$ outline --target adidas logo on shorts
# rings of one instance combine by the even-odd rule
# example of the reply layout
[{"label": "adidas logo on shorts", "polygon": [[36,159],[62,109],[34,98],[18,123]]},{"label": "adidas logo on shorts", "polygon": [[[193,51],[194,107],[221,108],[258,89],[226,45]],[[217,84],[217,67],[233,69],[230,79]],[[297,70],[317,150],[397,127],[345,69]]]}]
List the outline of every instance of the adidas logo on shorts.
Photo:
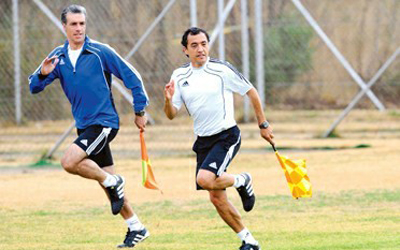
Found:
[{"label": "adidas logo on shorts", "polygon": [[87,146],[88,140],[86,139],[84,139],[80,141],[83,145]]}]

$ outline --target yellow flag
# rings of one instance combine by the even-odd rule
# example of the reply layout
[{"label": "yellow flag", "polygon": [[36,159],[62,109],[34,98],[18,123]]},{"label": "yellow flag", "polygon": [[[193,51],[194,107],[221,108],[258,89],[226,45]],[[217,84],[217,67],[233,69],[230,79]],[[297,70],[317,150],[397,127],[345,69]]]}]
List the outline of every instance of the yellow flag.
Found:
[{"label": "yellow flag", "polygon": [[284,156],[280,155],[278,151],[275,151],[275,153],[283,170],[288,184],[293,197],[297,199],[301,197],[312,197],[312,186],[309,178],[307,174],[306,159],[292,160]]},{"label": "yellow flag", "polygon": [[142,166],[142,182],[143,186],[149,189],[151,189],[160,190],[162,194],[162,192],[160,188],[159,188],[154,176],[150,161],[148,158],[147,149],[145,143],[143,132],[141,130],[140,135],[141,150]]}]

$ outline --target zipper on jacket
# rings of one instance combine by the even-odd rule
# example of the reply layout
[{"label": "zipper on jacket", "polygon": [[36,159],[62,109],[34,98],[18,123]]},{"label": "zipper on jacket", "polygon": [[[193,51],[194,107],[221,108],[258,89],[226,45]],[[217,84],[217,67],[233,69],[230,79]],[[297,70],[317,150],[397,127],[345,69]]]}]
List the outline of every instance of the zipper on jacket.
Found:
[{"label": "zipper on jacket", "polygon": [[78,64],[79,59],[81,56],[82,50],[78,57],[76,61],[75,66],[71,65],[73,66],[73,72],[75,75],[76,71],[76,68]]},{"label": "zipper on jacket", "polygon": [[83,47],[76,61],[75,66],[72,65],[72,61],[71,64],[72,68],[73,66],[73,72],[75,75],[76,71],[76,67],[78,66],[78,62],[83,52]]}]

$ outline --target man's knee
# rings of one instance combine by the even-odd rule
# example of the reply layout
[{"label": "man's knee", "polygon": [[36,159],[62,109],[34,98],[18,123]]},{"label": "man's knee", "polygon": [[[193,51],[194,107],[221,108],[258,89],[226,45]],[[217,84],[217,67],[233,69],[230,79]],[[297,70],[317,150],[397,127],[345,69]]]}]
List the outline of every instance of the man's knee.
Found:
[{"label": "man's knee", "polygon": [[71,174],[77,174],[78,172],[78,166],[80,164],[76,164],[72,159],[65,155],[64,156],[61,160],[61,165],[65,170],[66,171]]},{"label": "man's knee", "polygon": [[209,180],[211,179],[207,177],[202,175],[198,175],[197,177],[197,181],[198,185],[202,187],[203,189],[208,190],[212,190],[213,188],[213,181],[215,180]]},{"label": "man's knee", "polygon": [[214,190],[216,182],[216,175],[212,172],[207,170],[201,169],[200,169],[198,173],[196,178],[197,184],[206,190]]},{"label": "man's knee", "polygon": [[67,173],[76,174],[77,172],[77,164],[74,164],[65,154],[64,156],[61,160],[61,164],[65,171],[69,172]]},{"label": "man's knee", "polygon": [[61,164],[64,169],[69,173],[73,174],[77,174],[78,172],[79,164],[82,164],[82,160],[83,160],[87,157],[86,152],[81,149],[78,145],[74,144],[72,144],[67,150],[61,160]]}]

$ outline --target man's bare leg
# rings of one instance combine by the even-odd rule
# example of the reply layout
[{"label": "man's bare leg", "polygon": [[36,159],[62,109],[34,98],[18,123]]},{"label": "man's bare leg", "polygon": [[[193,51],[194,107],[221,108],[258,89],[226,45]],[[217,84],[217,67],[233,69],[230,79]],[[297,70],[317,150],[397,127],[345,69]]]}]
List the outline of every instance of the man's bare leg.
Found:
[{"label": "man's bare leg", "polygon": [[[148,231],[140,221],[137,215],[135,214],[133,209],[129,202],[129,201],[125,194],[124,199],[124,205],[121,210],[120,214],[124,219],[128,227],[128,231],[125,238],[123,243],[117,246],[120,248],[133,247],[143,241],[151,235]],[[115,175],[115,170],[114,166],[109,166],[101,168],[106,172],[110,174]],[[101,185],[105,191],[108,197],[108,191]]]},{"label": "man's bare leg", "polygon": [[244,226],[242,222],[241,216],[238,211],[228,199],[227,195],[225,190],[209,190],[209,196],[210,200],[215,207],[218,213],[223,220],[237,233],[238,233],[244,229]]},{"label": "man's bare leg", "polygon": [[61,164],[64,169],[69,173],[77,175],[89,179],[96,180],[101,183],[105,180],[107,176],[106,172],[99,167],[95,162],[87,158],[86,152],[77,145],[72,143],[69,147],[61,160]]}]

